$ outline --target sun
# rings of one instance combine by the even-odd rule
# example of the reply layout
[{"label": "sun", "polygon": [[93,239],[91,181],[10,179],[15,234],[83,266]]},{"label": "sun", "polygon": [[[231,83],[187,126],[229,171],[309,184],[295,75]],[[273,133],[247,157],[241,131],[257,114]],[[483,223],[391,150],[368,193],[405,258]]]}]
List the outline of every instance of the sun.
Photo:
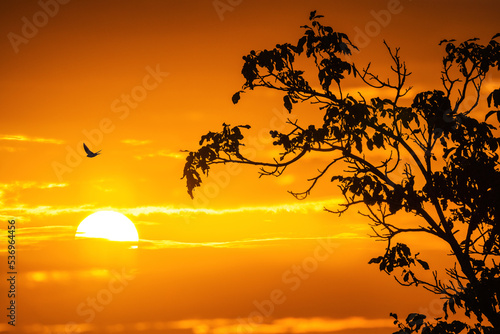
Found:
[{"label": "sun", "polygon": [[115,241],[138,242],[139,239],[137,230],[133,222],[123,214],[113,211],[98,211],[86,217],[79,225],[76,232],[76,237],[97,238],[105,239]]}]

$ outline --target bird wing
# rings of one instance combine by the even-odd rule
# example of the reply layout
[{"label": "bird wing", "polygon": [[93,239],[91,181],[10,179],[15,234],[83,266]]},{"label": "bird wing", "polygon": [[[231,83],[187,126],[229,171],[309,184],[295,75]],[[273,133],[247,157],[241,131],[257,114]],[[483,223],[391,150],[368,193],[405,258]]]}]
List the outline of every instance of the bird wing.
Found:
[{"label": "bird wing", "polygon": [[85,144],[84,142],[83,145],[84,149],[87,154],[93,154],[92,150],[91,152],[90,150]]}]

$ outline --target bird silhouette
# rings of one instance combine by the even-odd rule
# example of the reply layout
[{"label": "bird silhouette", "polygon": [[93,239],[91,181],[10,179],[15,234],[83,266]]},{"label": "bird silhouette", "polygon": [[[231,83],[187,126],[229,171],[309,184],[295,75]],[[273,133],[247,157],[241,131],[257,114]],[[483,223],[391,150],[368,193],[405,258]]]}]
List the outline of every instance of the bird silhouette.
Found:
[{"label": "bird silhouette", "polygon": [[87,153],[87,157],[91,158],[96,156],[100,154],[101,150],[100,149],[97,153],[96,151],[95,153],[90,150],[85,144],[84,142],[83,145],[83,146],[86,153]]}]

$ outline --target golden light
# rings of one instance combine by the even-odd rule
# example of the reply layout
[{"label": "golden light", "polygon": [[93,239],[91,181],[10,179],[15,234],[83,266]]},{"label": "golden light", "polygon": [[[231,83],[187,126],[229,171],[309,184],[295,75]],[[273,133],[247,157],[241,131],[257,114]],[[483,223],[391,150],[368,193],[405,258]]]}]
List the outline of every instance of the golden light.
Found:
[{"label": "golden light", "polygon": [[133,222],[123,214],[113,211],[98,211],[86,217],[79,225],[76,232],[76,237],[93,238],[108,239],[106,240],[115,241],[138,242],[139,239],[137,230]]}]

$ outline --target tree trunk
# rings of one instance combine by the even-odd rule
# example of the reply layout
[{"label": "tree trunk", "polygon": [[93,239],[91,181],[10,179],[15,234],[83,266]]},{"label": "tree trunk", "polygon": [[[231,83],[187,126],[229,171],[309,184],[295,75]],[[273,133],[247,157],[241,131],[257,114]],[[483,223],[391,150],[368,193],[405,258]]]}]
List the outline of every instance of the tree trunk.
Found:
[{"label": "tree trunk", "polygon": [[[496,312],[495,307],[491,302],[491,297],[488,292],[481,285],[475,274],[470,262],[470,257],[464,254],[461,248],[454,237],[450,237],[449,243],[460,265],[462,272],[468,279],[472,287],[472,290],[476,298],[474,305],[471,305],[471,309],[477,316],[484,315],[495,329],[500,330],[500,314]],[[475,312],[474,308],[478,308],[479,314]]]}]

